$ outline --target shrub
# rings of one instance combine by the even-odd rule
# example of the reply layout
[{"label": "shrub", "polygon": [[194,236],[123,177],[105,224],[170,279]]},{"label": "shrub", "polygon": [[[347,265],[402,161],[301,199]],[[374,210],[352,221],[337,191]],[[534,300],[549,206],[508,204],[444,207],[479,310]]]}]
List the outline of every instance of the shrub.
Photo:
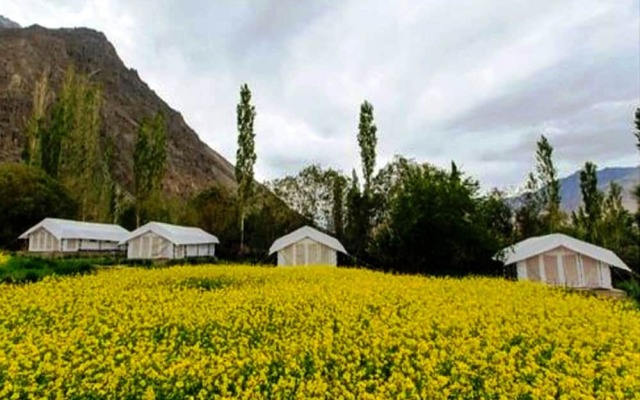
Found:
[{"label": "shrub", "polygon": [[40,170],[36,168],[20,164],[0,164],[0,245],[10,249],[17,249],[20,244],[17,239],[20,234],[46,217],[73,218],[76,214],[76,204],[64,187]]},{"label": "shrub", "polygon": [[21,257],[11,257],[4,266],[0,267],[0,282],[11,283],[23,283],[36,282],[50,275],[79,275],[91,273],[95,270],[95,265],[88,261],[80,259],[76,260],[68,259],[49,259],[34,257]]},{"label": "shrub", "polygon": [[640,282],[635,279],[631,279],[626,281],[619,284],[619,288],[625,291],[629,297],[634,300],[636,304],[640,307]]}]

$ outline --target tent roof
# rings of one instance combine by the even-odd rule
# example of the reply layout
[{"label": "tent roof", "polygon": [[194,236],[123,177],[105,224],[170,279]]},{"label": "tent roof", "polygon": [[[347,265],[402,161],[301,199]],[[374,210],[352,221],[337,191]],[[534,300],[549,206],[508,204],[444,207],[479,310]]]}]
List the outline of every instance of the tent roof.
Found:
[{"label": "tent roof", "polygon": [[147,232],[152,232],[163,237],[173,243],[178,245],[197,244],[218,244],[219,242],[217,237],[208,233],[201,229],[196,227],[192,227],[180,226],[157,222],[149,222],[135,230],[122,240],[122,243],[127,242]]},{"label": "tent roof", "polygon": [[30,234],[41,228],[44,228],[58,239],[82,239],[119,242],[125,238],[129,232],[120,226],[112,224],[95,223],[51,218],[45,218],[45,219],[22,234],[19,239],[27,239]]},{"label": "tent roof", "polygon": [[616,254],[609,250],[574,238],[563,234],[555,234],[529,238],[503,250],[504,252],[504,262],[506,266],[536,255],[562,246],[581,254],[588,256],[611,266],[619,268],[627,271],[632,271]]},{"label": "tent roof", "polygon": [[286,247],[303,239],[308,238],[313,240],[342,253],[349,254],[338,240],[309,226],[305,226],[277,239],[272,245],[269,250],[270,255]]}]

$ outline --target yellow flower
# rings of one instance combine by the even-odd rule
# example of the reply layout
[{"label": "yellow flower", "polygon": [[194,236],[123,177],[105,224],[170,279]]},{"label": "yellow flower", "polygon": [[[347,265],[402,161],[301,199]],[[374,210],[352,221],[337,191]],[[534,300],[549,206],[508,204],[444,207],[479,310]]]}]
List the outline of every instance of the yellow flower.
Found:
[{"label": "yellow flower", "polygon": [[625,303],[592,298],[530,283],[481,278],[447,279],[388,275],[376,272],[325,267],[264,268],[241,266],[187,266],[153,270],[117,267],[91,276],[50,279],[27,286],[0,285],[0,371],[4,371],[0,398],[52,397],[155,398],[267,398],[470,398],[634,398],[640,389],[640,313]]}]

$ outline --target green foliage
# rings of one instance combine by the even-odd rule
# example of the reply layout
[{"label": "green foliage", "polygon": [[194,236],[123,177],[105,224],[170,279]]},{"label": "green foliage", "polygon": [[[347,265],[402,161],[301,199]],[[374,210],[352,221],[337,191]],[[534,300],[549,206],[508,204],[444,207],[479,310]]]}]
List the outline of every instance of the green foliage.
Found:
[{"label": "green foliage", "polygon": [[566,216],[561,209],[560,183],[557,174],[557,170],[553,162],[553,148],[545,136],[541,135],[536,147],[535,158],[536,162],[535,173],[529,173],[526,183],[526,191],[523,197],[523,203],[517,211],[515,216],[518,229],[518,237],[522,239],[527,237],[559,232],[564,229]]},{"label": "green foliage", "polygon": [[375,264],[385,269],[401,272],[443,275],[482,274],[499,273],[499,264],[491,259],[505,243],[491,232],[500,228],[492,225],[492,219],[504,211],[502,206],[498,207],[499,197],[495,196],[489,200],[478,197],[478,183],[465,177],[454,167],[450,173],[426,164],[422,165],[405,161],[399,169],[399,176],[394,176],[393,195],[389,201],[389,214],[384,223],[374,229],[374,238],[370,252]]},{"label": "green foliage", "polygon": [[95,270],[94,264],[86,260],[62,259],[49,259],[33,257],[25,257],[15,256],[10,258],[8,262],[0,267],[0,282],[7,283],[27,283],[39,281],[46,276],[55,275],[61,276],[68,275],[79,275],[91,273]]},{"label": "green foliage", "polygon": [[[634,134],[637,141],[636,146],[640,152],[640,107],[637,107],[635,114],[635,129]],[[636,219],[636,223],[640,228],[640,183],[633,189],[633,193],[636,198],[637,202]]]},{"label": "green foliage", "polygon": [[247,84],[241,85],[240,96],[240,102],[237,107],[238,147],[236,157],[235,173],[238,184],[238,188],[240,211],[241,249],[244,245],[244,228],[247,204],[253,195],[254,185],[254,167],[257,157],[255,151],[255,143],[254,122],[256,114],[255,107],[251,103],[251,92]]},{"label": "green foliage", "polygon": [[189,211],[180,222],[188,225],[197,226],[216,235],[223,245],[216,247],[217,256],[223,259],[239,259],[256,262],[266,260],[268,249],[275,239],[307,223],[306,219],[289,209],[283,201],[279,199],[263,187],[257,185],[255,200],[247,214],[247,240],[241,249],[241,233],[237,223],[239,212],[239,202],[236,194],[223,187],[213,186],[203,191],[190,200],[187,207]]},{"label": "green foliage", "polygon": [[638,307],[640,307],[640,282],[635,278],[625,281],[621,282],[618,286],[618,288],[624,290],[629,298],[630,298],[635,302]]},{"label": "green foliage", "polygon": [[595,164],[590,162],[586,162],[584,168],[580,172],[580,186],[582,197],[582,204],[578,210],[572,216],[573,224],[578,233],[578,235],[588,242],[595,243],[599,242],[599,233],[598,224],[602,217],[602,209],[603,195],[598,189],[597,172],[597,168]]},{"label": "green foliage", "polygon": [[635,112],[635,121],[634,119],[635,130],[634,134],[637,140],[636,146],[638,147],[638,150],[640,150],[640,107],[638,107]]},{"label": "green foliage", "polygon": [[364,191],[365,195],[369,194],[371,187],[371,183],[376,161],[376,157],[377,135],[376,137],[377,128],[374,122],[373,107],[367,100],[361,105],[360,112],[360,119],[358,129],[358,142],[360,150],[364,181]]},{"label": "green foliage", "polygon": [[167,138],[165,116],[159,112],[152,118],[144,118],[140,126],[134,149],[134,186],[135,196],[136,226],[142,225],[142,217],[145,212],[156,203],[154,196],[158,196],[166,169],[166,161],[167,153],[166,144]]},{"label": "green foliage", "polygon": [[47,217],[72,218],[76,215],[77,207],[75,202],[65,188],[46,174],[40,169],[22,164],[0,164],[0,247],[15,249],[19,248],[18,236],[43,219]]},{"label": "green foliage", "polygon": [[102,101],[101,89],[85,75],[76,73],[71,66],[66,72],[62,86],[54,97],[49,88],[46,70],[34,87],[33,110],[25,134],[27,142],[22,156],[27,164],[42,168],[49,176],[60,181],[76,198],[79,208],[79,218],[83,220],[93,220],[106,221],[112,217],[108,205],[110,193],[114,184],[111,178],[107,157],[108,152],[101,141],[100,128],[100,112]]},{"label": "green foliage", "polygon": [[339,172],[332,169],[324,169],[319,165],[313,164],[303,169],[296,175],[273,180],[266,185],[269,189],[292,209],[311,221],[318,226],[341,237],[344,224],[345,204],[347,179]]}]

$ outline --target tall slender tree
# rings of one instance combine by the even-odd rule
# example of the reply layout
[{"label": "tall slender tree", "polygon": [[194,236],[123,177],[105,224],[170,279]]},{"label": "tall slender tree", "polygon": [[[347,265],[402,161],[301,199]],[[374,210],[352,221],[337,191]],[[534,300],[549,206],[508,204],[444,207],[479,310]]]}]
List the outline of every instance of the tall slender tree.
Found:
[{"label": "tall slender tree", "polygon": [[347,178],[336,172],[331,174],[332,192],[332,219],[333,231],[338,238],[343,238],[344,234],[345,195],[346,195]]},{"label": "tall slender tree", "polygon": [[163,114],[159,112],[152,118],[144,118],[140,126],[134,149],[134,171],[136,226],[140,226],[144,210],[148,206],[147,202],[161,187],[161,183],[166,170],[166,122]]},{"label": "tall slender tree", "polygon": [[[637,141],[636,146],[640,152],[640,107],[637,107],[635,114],[635,130],[634,134]],[[638,226],[640,226],[640,184],[638,184],[633,190],[637,202],[636,219]]]},{"label": "tall slender tree", "polygon": [[253,194],[254,188],[254,166],[257,158],[255,150],[255,143],[254,122],[256,114],[255,106],[251,104],[251,92],[247,84],[242,84],[240,91],[240,101],[237,108],[238,146],[236,157],[235,174],[238,185],[238,192],[241,236],[240,241],[240,246],[241,252],[244,251],[244,243],[245,221],[247,206]]},{"label": "tall slender tree", "polygon": [[543,220],[546,228],[548,232],[554,232],[559,228],[562,222],[562,213],[560,207],[561,202],[560,189],[560,184],[557,171],[553,162],[553,147],[545,136],[542,134],[540,139],[537,143],[536,157],[536,169],[538,181],[541,185],[541,193],[545,214]]},{"label": "tall slender tree", "polygon": [[50,90],[48,78],[49,73],[46,69],[35,83],[33,94],[33,110],[28,122],[25,134],[27,142],[23,150],[22,157],[26,164],[36,166],[40,166],[42,157],[40,145],[42,136],[46,122],[47,110],[52,94]]},{"label": "tall slender tree", "polygon": [[637,145],[638,150],[640,150],[640,107],[638,107],[635,112],[635,130],[634,134],[637,140],[636,147]]},{"label": "tall slender tree", "polygon": [[364,186],[364,191],[365,197],[370,195],[372,177],[376,162],[377,128],[374,122],[373,107],[368,101],[364,101],[360,109],[360,118],[358,130],[358,143],[360,148],[360,152],[363,172]]},{"label": "tall slender tree", "polygon": [[586,162],[584,167],[580,172],[580,188],[582,196],[582,204],[576,213],[573,214],[574,223],[581,235],[588,241],[594,243],[599,243],[598,226],[602,216],[602,210],[603,194],[598,190],[597,167],[593,162]]}]

